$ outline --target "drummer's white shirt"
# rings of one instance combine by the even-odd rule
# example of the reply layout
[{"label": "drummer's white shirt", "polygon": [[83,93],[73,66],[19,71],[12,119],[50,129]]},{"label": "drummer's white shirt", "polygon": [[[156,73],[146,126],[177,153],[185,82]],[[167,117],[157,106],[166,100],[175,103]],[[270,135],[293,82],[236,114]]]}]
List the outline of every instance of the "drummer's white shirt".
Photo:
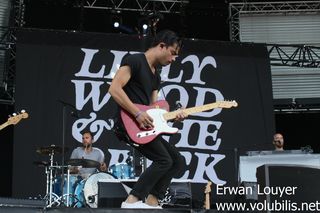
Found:
[{"label": "drummer's white shirt", "polygon": [[[70,159],[87,159],[96,161],[101,163],[104,162],[104,154],[102,150],[96,147],[92,147],[92,151],[90,153],[86,153],[84,148],[82,147],[78,147],[74,149],[71,155]],[[80,175],[85,179],[98,170],[95,168],[79,168],[79,175]]]}]

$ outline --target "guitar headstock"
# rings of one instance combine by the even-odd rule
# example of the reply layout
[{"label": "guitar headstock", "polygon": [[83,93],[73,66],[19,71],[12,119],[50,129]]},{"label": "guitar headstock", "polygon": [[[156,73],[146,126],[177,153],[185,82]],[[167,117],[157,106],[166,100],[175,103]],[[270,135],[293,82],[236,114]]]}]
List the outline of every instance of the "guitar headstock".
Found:
[{"label": "guitar headstock", "polygon": [[226,108],[237,107],[238,105],[238,103],[234,100],[230,101],[219,101],[217,102],[220,108]]},{"label": "guitar headstock", "polygon": [[207,194],[211,192],[211,188],[212,182],[210,181],[209,180],[205,188],[205,194]]},{"label": "guitar headstock", "polygon": [[21,119],[25,119],[29,117],[28,113],[25,112],[25,110],[22,110],[21,113],[16,114],[15,112],[12,116],[11,115],[8,119],[7,123],[10,125],[10,124],[14,125],[18,123],[18,121],[19,123]]}]

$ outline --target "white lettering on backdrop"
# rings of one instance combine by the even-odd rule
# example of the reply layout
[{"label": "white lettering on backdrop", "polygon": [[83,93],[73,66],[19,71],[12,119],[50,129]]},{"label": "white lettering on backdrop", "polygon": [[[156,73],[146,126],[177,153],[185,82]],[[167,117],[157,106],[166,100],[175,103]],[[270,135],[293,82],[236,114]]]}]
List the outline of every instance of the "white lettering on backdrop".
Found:
[{"label": "white lettering on backdrop", "polygon": [[[76,108],[81,111],[85,106],[89,105],[92,109],[89,116],[80,118],[73,123],[72,130],[72,135],[77,141],[81,142],[81,131],[89,127],[91,131],[95,133],[95,140],[98,140],[103,131],[110,131],[114,125],[114,120],[106,118],[97,119],[97,113],[110,101],[110,94],[100,88],[106,84],[110,84],[113,75],[119,66],[123,57],[130,52],[124,51],[111,50],[110,52],[113,56],[113,62],[109,70],[104,64],[99,70],[91,70],[90,66],[95,56],[100,51],[97,49],[92,49],[80,48],[84,54],[84,58],[80,70],[74,74],[75,78],[71,80],[75,88],[75,96]],[[187,170],[181,178],[186,179],[190,179],[196,183],[206,183],[205,174],[214,184],[223,184],[227,183],[219,178],[215,170],[215,165],[225,158],[225,155],[219,154],[208,154],[210,150],[214,151],[218,150],[222,140],[218,135],[222,122],[213,120],[213,117],[221,112],[221,109],[214,109],[206,112],[196,113],[197,117],[188,118],[182,123],[182,127],[178,134],[181,136],[176,146],[189,151],[182,151],[181,153],[186,160],[187,166],[192,162],[197,162],[196,172]],[[206,56],[201,61],[197,55],[187,55],[180,64],[191,63],[193,72],[190,79],[186,80],[185,84],[190,85],[193,91],[188,91],[180,84],[183,76],[186,70],[180,70],[177,76],[169,78],[172,74],[169,65],[163,68],[161,74],[162,80],[173,84],[168,84],[162,88],[164,94],[167,94],[174,90],[178,92],[182,105],[187,106],[190,99],[189,94],[196,93],[196,106],[204,105],[207,96],[215,97],[216,101],[224,100],[222,93],[216,89],[205,87],[206,83],[201,77],[202,70],[206,67],[211,71],[215,71],[217,66],[215,59],[211,56]],[[119,159],[126,159],[128,153],[124,150],[108,149],[111,155],[110,165],[117,163],[121,163]],[[197,128],[199,133],[196,139],[190,137],[191,128]],[[163,136],[168,142],[169,136]],[[195,119],[201,116],[201,120]]]}]

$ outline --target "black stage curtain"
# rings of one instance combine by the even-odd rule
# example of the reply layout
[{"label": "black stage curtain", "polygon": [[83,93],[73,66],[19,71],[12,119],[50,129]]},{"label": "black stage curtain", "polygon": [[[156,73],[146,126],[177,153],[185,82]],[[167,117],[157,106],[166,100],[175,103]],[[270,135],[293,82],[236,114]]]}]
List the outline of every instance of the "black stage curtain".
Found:
[{"label": "black stage curtain", "polygon": [[[115,121],[116,105],[107,92],[112,78],[123,57],[128,54],[145,51],[150,39],[126,35],[47,31],[41,31],[24,29],[17,33],[16,108],[28,110],[30,116],[24,124],[16,127],[14,135],[13,197],[27,197],[45,193],[46,180],[44,170],[34,165],[34,161],[48,161],[50,157],[36,153],[36,148],[51,145],[62,146],[65,132],[65,146],[70,149],[63,158],[69,159],[72,149],[80,145],[82,129],[90,129],[95,135],[95,146],[99,147],[105,152],[107,165],[125,162],[131,149],[116,138],[112,130]],[[237,184],[237,157],[248,150],[257,150],[269,148],[274,126],[270,68],[267,51],[264,45],[185,39],[181,53],[174,63],[163,68],[161,74],[163,82],[158,98],[168,100],[172,110],[178,100],[186,107],[192,107],[219,101],[230,101],[234,100],[238,103],[237,107],[215,109],[190,116],[182,123],[171,124],[181,130],[171,137],[163,136],[168,142],[176,145],[186,160],[185,172],[179,175],[178,179],[188,179],[200,187],[195,187],[195,193],[203,194],[205,183],[210,180],[215,184],[223,184],[232,185]],[[62,154],[54,155],[54,161],[61,165]],[[63,102],[68,104],[63,118]],[[76,114],[70,105],[76,107]]]}]

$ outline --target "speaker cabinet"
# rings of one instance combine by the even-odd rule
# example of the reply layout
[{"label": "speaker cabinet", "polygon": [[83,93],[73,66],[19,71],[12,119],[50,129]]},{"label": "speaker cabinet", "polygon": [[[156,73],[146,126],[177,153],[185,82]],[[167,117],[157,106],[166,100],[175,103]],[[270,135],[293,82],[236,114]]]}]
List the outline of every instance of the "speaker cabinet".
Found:
[{"label": "speaker cabinet", "polygon": [[[117,208],[121,207],[121,203],[127,198],[128,194],[131,190],[135,183],[135,181],[110,182],[106,181],[98,182],[98,207],[111,208]],[[191,183],[188,181],[182,181],[178,182],[172,182],[169,187],[165,195],[164,199],[160,201],[162,205],[168,208],[192,208],[192,200]]]},{"label": "speaker cabinet", "polygon": [[264,211],[267,212],[275,212],[281,208],[280,211],[283,212],[287,211],[292,212],[296,211],[304,205],[305,208],[313,207],[307,205],[311,205],[320,199],[320,195],[319,191],[320,185],[320,169],[315,167],[309,167],[297,165],[267,165],[269,164],[258,167],[257,170],[258,196],[259,202],[265,202],[270,206],[269,210]]},{"label": "speaker cabinet", "polygon": [[122,183],[118,182],[98,182],[98,207],[113,208],[119,208],[121,207],[121,203],[125,200],[128,195]]}]

